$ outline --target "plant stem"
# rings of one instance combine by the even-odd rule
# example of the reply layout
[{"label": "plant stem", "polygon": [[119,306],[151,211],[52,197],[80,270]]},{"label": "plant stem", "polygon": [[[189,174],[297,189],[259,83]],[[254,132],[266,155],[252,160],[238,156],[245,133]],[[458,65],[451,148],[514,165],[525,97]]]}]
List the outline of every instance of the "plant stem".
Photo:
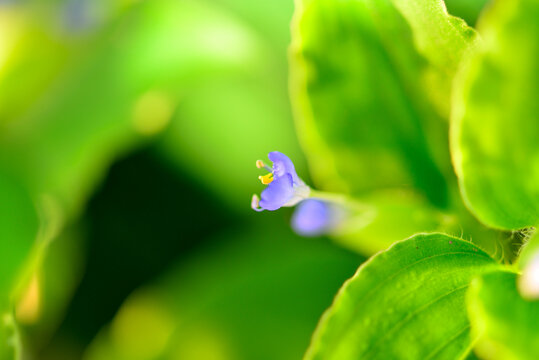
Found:
[{"label": "plant stem", "polygon": [[318,199],[333,203],[339,205],[350,208],[354,208],[356,210],[370,210],[373,208],[366,204],[364,204],[352,199],[346,195],[337,193],[333,193],[320,191],[311,189],[310,193],[309,198]]}]

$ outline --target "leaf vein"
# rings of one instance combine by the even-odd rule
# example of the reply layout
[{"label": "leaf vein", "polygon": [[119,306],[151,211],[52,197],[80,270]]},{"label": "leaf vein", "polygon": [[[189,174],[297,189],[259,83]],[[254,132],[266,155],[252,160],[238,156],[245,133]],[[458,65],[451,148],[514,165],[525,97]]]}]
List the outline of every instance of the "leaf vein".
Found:
[{"label": "leaf vein", "polygon": [[471,327],[468,323],[464,328],[460,330],[453,336],[447,340],[447,341],[437,348],[434,349],[430,354],[426,356],[425,360],[427,360],[431,359],[440,352],[446,347],[454,340],[464,333],[467,330]]},{"label": "leaf vein", "polygon": [[[456,251],[454,252],[450,252],[434,255],[419,259],[401,268],[390,276],[379,282],[378,285],[370,289],[356,306],[353,312],[349,318],[350,319],[349,324],[355,317],[355,316],[369,297],[389,281],[408,269],[424,261],[432,260],[432,259],[445,256],[461,254],[477,256],[487,259],[492,260],[487,254],[468,251]],[[351,282],[358,277],[363,269],[372,262],[375,258],[372,258],[371,261],[368,261],[361,266],[353,277],[347,281],[341,290],[338,294],[336,299],[338,299],[347,292]],[[329,349],[338,347],[340,343],[333,341],[327,345]],[[326,313],[323,318],[328,319],[331,309],[338,303],[334,303]],[[339,332],[341,335],[345,332],[348,325],[344,325]],[[342,336],[337,336],[335,339],[342,339]]]},{"label": "leaf vein", "polygon": [[388,331],[371,347],[367,350],[364,356],[365,359],[371,357],[372,351],[378,347],[381,342],[395,331],[410,321],[431,306],[442,300],[447,297],[460,291],[465,290],[470,286],[467,284],[456,288],[432,300],[416,309],[414,312],[410,313],[404,318],[398,322],[394,324],[392,328],[388,329]]}]

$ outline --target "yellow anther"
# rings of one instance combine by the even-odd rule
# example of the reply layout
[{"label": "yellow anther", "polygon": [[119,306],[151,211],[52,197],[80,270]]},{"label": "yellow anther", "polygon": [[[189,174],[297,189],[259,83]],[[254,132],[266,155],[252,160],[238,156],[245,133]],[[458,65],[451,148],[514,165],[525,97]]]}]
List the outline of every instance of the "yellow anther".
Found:
[{"label": "yellow anther", "polygon": [[273,175],[272,173],[268,173],[268,174],[263,176],[259,176],[259,178],[262,183],[262,184],[266,185],[270,184],[273,180]]}]

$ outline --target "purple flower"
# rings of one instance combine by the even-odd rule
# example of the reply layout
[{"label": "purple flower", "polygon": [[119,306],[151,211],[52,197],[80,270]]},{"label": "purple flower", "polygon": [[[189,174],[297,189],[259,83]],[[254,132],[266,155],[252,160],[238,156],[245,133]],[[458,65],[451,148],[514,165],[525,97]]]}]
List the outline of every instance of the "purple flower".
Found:
[{"label": "purple flower", "polygon": [[315,199],[308,199],[301,202],[297,207],[291,219],[291,225],[295,232],[303,236],[313,236],[322,235],[332,229],[337,221],[338,215],[334,206],[327,202]]},{"label": "purple flower", "polygon": [[279,209],[281,207],[288,207],[293,206],[309,196],[310,189],[297,175],[292,161],[285,155],[276,151],[268,153],[268,157],[273,163],[271,168],[262,161],[257,159],[256,166],[259,168],[264,168],[270,172],[266,175],[258,177],[262,183],[268,186],[261,192],[261,200],[256,194],[252,196],[251,207],[257,211],[267,210],[271,211]]}]

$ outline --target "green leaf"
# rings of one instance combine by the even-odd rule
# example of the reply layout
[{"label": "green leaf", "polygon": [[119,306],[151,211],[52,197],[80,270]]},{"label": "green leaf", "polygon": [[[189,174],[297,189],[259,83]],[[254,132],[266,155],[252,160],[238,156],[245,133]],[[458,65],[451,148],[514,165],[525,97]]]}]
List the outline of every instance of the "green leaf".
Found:
[{"label": "green leaf", "polygon": [[332,236],[339,244],[365,255],[371,255],[381,250],[385,250],[396,241],[408,237],[412,234],[425,232],[448,231],[456,221],[454,217],[440,212],[434,208],[423,198],[418,196],[414,193],[401,191],[377,191],[362,198],[362,209],[356,213],[350,213],[335,231]]},{"label": "green leaf", "polygon": [[510,272],[503,272],[499,271],[485,274],[473,281],[467,298],[469,314],[472,325],[472,332],[480,337],[476,347],[477,354],[484,360],[533,360],[539,358],[539,324],[537,320],[539,316],[539,301],[526,301],[519,294],[516,286],[517,280],[517,274]]},{"label": "green leaf", "polygon": [[469,24],[473,26],[476,22],[479,16],[481,11],[485,6],[488,2],[488,0],[445,0],[446,5],[450,13],[462,18]]},{"label": "green leaf", "polygon": [[465,355],[471,344],[465,305],[465,294],[472,277],[495,265],[495,261],[472,243],[442,234],[418,235],[397,243],[386,251],[380,253],[361,266],[356,274],[340,290],[332,306],[323,316],[305,359],[455,359]]},{"label": "green leaf", "polygon": [[452,78],[458,69],[462,59],[474,48],[476,40],[476,33],[472,28],[468,27],[462,19],[448,15],[447,10],[442,2],[435,0],[420,1],[416,0],[411,1],[407,0],[392,0],[395,7],[400,11],[411,27],[415,44],[419,53],[427,59],[429,64],[437,71],[448,76],[446,79],[438,84],[450,83]]},{"label": "green leaf", "polygon": [[0,295],[4,301],[14,284],[14,280],[20,270],[21,265],[25,260],[33,245],[37,235],[38,225],[38,219],[35,207],[26,188],[14,177],[0,168],[0,275]]},{"label": "green leaf", "polygon": [[522,269],[531,261],[533,257],[537,255],[539,250],[539,232],[534,229],[525,229],[521,232],[524,237],[524,242],[519,252],[519,256],[518,263],[520,269]]},{"label": "green leaf", "polygon": [[[34,245],[38,230],[38,216],[32,200],[27,190],[17,177],[0,167],[0,283],[0,316],[2,320],[0,324],[0,359],[6,359],[10,358],[14,345],[13,341],[6,338],[13,336],[13,322],[7,323],[6,319],[11,319],[11,316],[5,316],[11,312],[13,289],[23,269],[23,265],[28,261],[28,257]],[[7,345],[9,340],[12,345]],[[8,324],[11,328],[7,329]]]},{"label": "green leaf", "polygon": [[51,339],[63,319],[71,299],[84,273],[85,259],[83,255],[84,241],[81,225],[69,227],[40,250],[39,260],[35,262],[31,268],[32,272],[30,283],[19,296],[14,313],[19,332],[24,340],[24,355],[30,357],[36,357]]},{"label": "green leaf", "polygon": [[[24,6],[3,7],[0,11],[0,30],[2,58],[2,67],[0,71],[0,132],[4,131],[3,127],[21,117],[50,87],[54,83],[55,77],[59,76],[73,54],[74,42],[62,40],[57,31],[46,31],[45,20],[40,11],[28,11],[31,7],[26,2]],[[38,57],[39,63],[34,62]]]},{"label": "green leaf", "polygon": [[465,68],[455,87],[455,101],[453,105],[452,153],[463,196],[471,209],[482,222],[493,227],[507,229],[517,229],[535,225],[539,222],[539,124],[537,117],[539,106],[535,96],[539,89],[536,78],[539,73],[539,66],[536,60],[538,52],[537,39],[539,35],[539,2],[527,0],[512,1],[496,1],[480,21],[479,30],[485,37],[480,49]]},{"label": "green leaf", "polygon": [[447,143],[447,119],[451,79],[462,57],[474,43],[474,32],[459,20],[449,16],[441,1],[420,1],[378,0],[350,1],[307,0],[298,2],[295,16],[291,57],[292,97],[296,112],[297,126],[315,179],[322,188],[361,194],[372,189],[398,187],[413,185],[426,195],[434,205],[447,206],[448,188],[446,177],[452,178],[447,147],[439,145]]}]

